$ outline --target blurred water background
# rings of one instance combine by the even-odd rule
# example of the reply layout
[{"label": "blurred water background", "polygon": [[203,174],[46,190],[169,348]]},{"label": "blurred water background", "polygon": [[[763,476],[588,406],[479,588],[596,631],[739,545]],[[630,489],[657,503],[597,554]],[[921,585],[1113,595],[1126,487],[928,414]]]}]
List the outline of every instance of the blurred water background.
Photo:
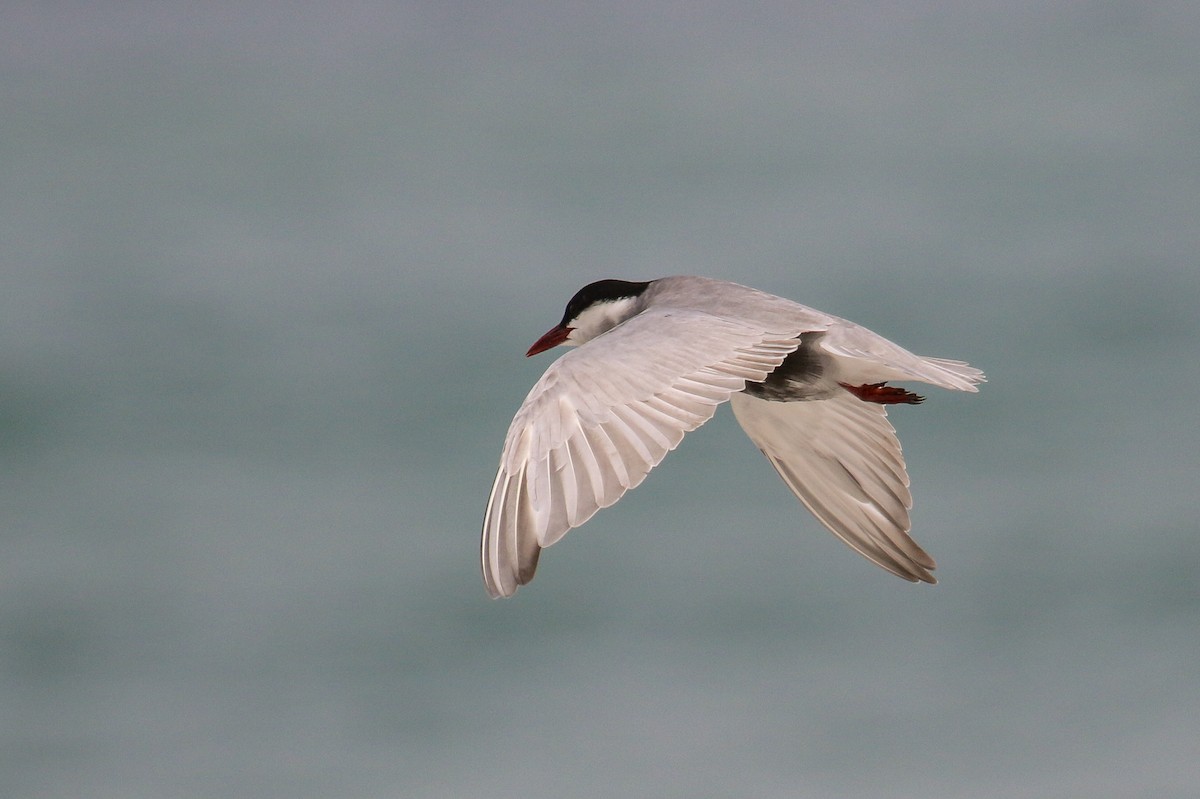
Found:
[{"label": "blurred water background", "polygon": [[[770,3],[352,3],[6,3],[0,16],[0,795],[7,797],[1089,797],[1200,796],[1200,488],[1197,477],[1200,328],[1200,6],[1190,2]],[[648,278],[680,272],[738,280],[858,321],[920,353],[971,360],[991,377],[978,396],[931,390],[925,406],[894,411],[915,484],[915,536],[939,561],[936,589],[899,582],[840,545],[799,506],[724,410],[633,493],[545,554],[537,580],[508,602],[487,601],[477,567],[477,532],[505,430],[523,395],[551,360],[521,357],[580,285],[601,277]]]}]

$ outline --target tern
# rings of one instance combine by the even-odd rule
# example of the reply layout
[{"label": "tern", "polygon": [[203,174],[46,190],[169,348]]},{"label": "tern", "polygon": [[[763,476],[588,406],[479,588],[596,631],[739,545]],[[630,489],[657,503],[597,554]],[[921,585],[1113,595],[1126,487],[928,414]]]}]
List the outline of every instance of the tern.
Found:
[{"label": "tern", "polygon": [[965,362],[915,355],[864,327],[777,296],[734,283],[693,276],[673,276],[648,281],[602,280],[581,288],[567,304],[562,320],[529,348],[528,357],[561,345],[576,347],[552,363],[524,400],[509,428],[483,521],[481,555],[484,583],[491,597],[508,597],[533,578],[541,551],[640,484],[687,433],[711,419],[720,404],[729,401],[737,421],[801,502],[836,536],[878,566],[911,582],[935,583],[933,559],[909,536],[912,501],[900,444],[885,412],[889,404],[919,404],[924,398],[888,381],[916,381],[952,390],[976,392],[985,375]]}]

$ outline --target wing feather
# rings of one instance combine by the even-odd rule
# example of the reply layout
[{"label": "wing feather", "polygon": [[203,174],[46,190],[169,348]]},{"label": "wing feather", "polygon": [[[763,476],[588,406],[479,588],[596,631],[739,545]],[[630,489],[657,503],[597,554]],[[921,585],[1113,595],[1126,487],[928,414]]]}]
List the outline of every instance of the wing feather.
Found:
[{"label": "wing feather", "polygon": [[600,426],[617,447],[619,457],[613,462],[620,465],[614,467],[619,473],[623,473],[625,478],[621,482],[627,489],[635,487],[657,462],[655,456],[645,442],[626,424],[615,415]]},{"label": "wing feather", "polygon": [[717,407],[749,381],[763,381],[799,344],[800,330],[764,330],[761,326],[695,311],[651,308],[554,361],[529,394],[511,424],[484,520],[480,553],[485,584],[492,597],[509,596],[532,578],[539,552],[641,483],[651,469],[679,444],[684,434],[711,419]]},{"label": "wing feather", "polygon": [[[659,423],[666,415],[654,411],[645,401],[638,401],[626,406],[614,408],[614,414],[624,422],[628,428],[646,444],[655,466],[682,438],[683,431],[667,418],[665,425]],[[655,419],[656,414],[660,419]]]},{"label": "wing feather", "polygon": [[879,566],[909,581],[937,582],[931,573],[935,561],[908,536],[912,500],[900,445],[883,406],[862,401],[848,393],[814,401],[774,402],[740,393],[733,397],[732,408],[740,424],[804,505],[839,538]]}]

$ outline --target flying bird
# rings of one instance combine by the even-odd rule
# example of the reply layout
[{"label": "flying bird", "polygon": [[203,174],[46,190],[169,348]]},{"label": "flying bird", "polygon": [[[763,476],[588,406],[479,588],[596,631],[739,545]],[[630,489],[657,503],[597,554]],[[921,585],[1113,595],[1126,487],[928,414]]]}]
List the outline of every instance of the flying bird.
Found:
[{"label": "flying bird", "polygon": [[965,362],[917,356],[864,327],[777,296],[729,282],[693,276],[676,276],[647,281],[601,280],[579,290],[567,304],[562,320],[529,348],[528,357],[561,345],[576,347],[552,363],[524,400],[509,428],[483,521],[481,555],[484,583],[491,597],[508,597],[533,578],[540,552],[633,488],[690,432],[714,416],[717,406],[729,400],[739,424],[802,503],[837,537],[880,567],[908,581],[934,583],[935,561],[909,536],[911,495],[900,444],[885,412],[889,404],[919,404],[924,398],[888,381],[914,381],[974,393],[985,375]]}]

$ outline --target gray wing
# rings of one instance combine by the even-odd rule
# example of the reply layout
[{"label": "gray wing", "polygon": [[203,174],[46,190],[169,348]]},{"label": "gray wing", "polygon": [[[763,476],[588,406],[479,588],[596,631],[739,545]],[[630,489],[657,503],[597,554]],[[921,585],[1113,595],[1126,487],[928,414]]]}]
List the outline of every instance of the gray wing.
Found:
[{"label": "gray wing", "polygon": [[731,406],[739,423],[803,504],[840,539],[879,566],[907,580],[935,583],[933,559],[907,535],[911,527],[908,512],[912,504],[908,478],[899,442],[882,405],[864,402],[846,392],[820,401],[771,402],[742,393],[734,396]]},{"label": "gray wing", "polygon": [[586,522],[598,509],[614,504],[626,491],[637,486],[685,435],[712,417],[717,406],[742,389],[747,381],[763,381],[799,343],[799,331],[769,332],[750,324],[685,309],[647,310],[556,360],[533,388],[511,423],[485,514],[481,540],[482,571],[487,591],[494,597],[509,596],[533,577],[540,550],[556,542],[569,530]]}]

